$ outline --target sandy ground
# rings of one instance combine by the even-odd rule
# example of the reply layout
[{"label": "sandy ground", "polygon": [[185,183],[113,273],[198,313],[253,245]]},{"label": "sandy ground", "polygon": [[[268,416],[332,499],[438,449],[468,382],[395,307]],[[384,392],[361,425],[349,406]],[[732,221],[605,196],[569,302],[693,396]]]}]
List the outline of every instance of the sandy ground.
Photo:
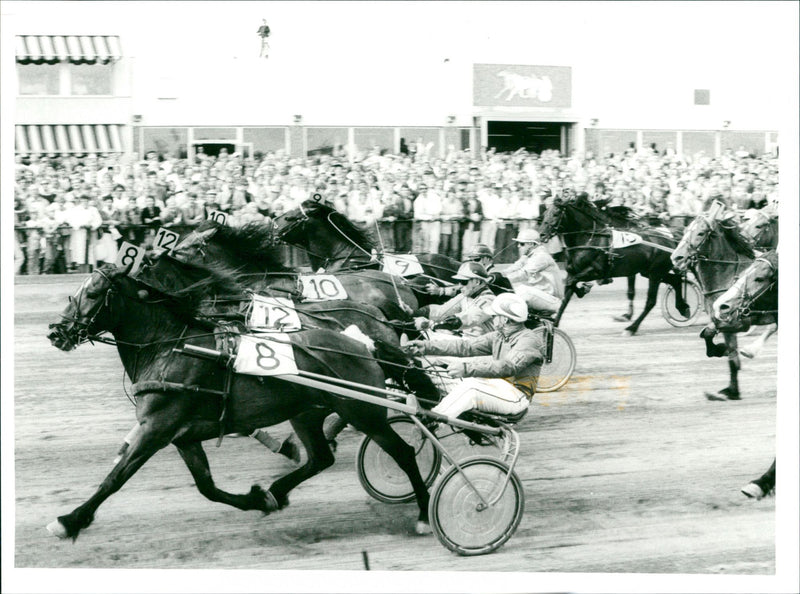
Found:
[{"label": "sandy ground", "polygon": [[[523,451],[516,470],[525,488],[525,512],[517,532],[497,553],[466,559],[449,552],[433,537],[413,536],[416,504],[387,505],[371,499],[358,483],[353,461],[362,436],[348,429],[340,437],[336,465],[294,490],[289,508],[266,517],[210,502],[200,495],[176,450],[171,447],[159,453],[99,509],[94,523],[74,542],[57,540],[44,529],[48,523],[86,500],[111,468],[115,452],[135,419],[116,349],[105,345],[85,345],[68,354],[51,347],[44,335],[83,278],[69,277],[27,280],[15,287],[15,568],[129,568],[364,569],[364,551],[372,570],[410,570],[728,574],[771,574],[775,572],[775,499],[747,500],[738,489],[767,468],[775,454],[777,342],[769,341],[760,359],[745,362],[740,376],[743,401],[709,403],[703,393],[727,386],[728,370],[726,360],[706,358],[698,327],[672,328],[655,309],[634,338],[621,336],[621,325],[610,318],[624,308],[624,282],[620,280],[570,304],[561,326],[577,345],[578,363],[573,381],[557,393],[537,395],[527,418],[519,426]],[[219,450],[209,441],[206,448],[217,485],[232,492],[246,492],[255,481],[265,487],[292,466],[250,438],[226,439]],[[642,306],[644,286],[640,279],[637,309]],[[278,436],[288,434],[288,425],[273,429]]]}]

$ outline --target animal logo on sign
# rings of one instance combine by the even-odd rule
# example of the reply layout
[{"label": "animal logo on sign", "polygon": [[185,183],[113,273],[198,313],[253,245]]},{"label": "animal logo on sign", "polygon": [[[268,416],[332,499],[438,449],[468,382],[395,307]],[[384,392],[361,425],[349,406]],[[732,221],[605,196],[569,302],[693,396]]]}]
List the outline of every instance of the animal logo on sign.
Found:
[{"label": "animal logo on sign", "polygon": [[552,82],[548,76],[536,77],[538,76],[526,76],[511,72],[507,70],[503,70],[497,73],[497,76],[503,79],[504,87],[496,94],[495,99],[506,93],[505,101],[509,101],[516,96],[525,99],[537,99],[543,102],[548,102],[552,100],[552,93],[553,87]]}]

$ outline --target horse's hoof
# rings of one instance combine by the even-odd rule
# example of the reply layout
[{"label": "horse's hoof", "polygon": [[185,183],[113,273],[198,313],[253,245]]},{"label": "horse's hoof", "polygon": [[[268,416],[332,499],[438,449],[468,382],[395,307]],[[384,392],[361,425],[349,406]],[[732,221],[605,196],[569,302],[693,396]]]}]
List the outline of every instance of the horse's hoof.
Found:
[{"label": "horse's hoof", "polygon": [[415,528],[415,534],[422,536],[431,534],[432,530],[429,522],[417,521]]},{"label": "horse's hoof", "polygon": [[629,329],[624,329],[621,335],[622,336],[627,337],[631,337],[635,335],[635,331],[633,331]]},{"label": "horse's hoof", "polygon": [[725,397],[721,396],[718,394],[714,394],[707,392],[705,394],[706,398],[710,401],[725,401],[728,399]]},{"label": "horse's hoof", "polygon": [[758,500],[762,499],[765,495],[765,493],[759,485],[754,482],[751,482],[743,487],[741,490],[742,493],[749,498]]},{"label": "horse's hoof", "polygon": [[623,315],[618,315],[613,317],[613,320],[619,322],[628,322],[630,321],[632,316],[628,314],[621,314]]},{"label": "horse's hoof", "polygon": [[747,349],[739,349],[739,354],[744,357],[750,359],[754,359],[755,357],[755,353]]},{"label": "horse's hoof", "polygon": [[54,520],[45,527],[53,536],[55,536],[60,539],[64,539],[68,538],[68,534],[66,528],[58,520]]}]

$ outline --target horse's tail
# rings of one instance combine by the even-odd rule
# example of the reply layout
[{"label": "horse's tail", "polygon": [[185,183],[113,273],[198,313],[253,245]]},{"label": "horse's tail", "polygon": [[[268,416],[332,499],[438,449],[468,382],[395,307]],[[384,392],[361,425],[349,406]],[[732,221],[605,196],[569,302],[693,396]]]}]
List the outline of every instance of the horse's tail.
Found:
[{"label": "horse's tail", "polygon": [[403,388],[407,389],[422,400],[421,404],[428,408],[440,400],[440,394],[430,377],[422,369],[418,367],[415,360],[407,355],[402,349],[390,343],[380,340],[375,340],[375,356],[387,377],[393,379]]}]

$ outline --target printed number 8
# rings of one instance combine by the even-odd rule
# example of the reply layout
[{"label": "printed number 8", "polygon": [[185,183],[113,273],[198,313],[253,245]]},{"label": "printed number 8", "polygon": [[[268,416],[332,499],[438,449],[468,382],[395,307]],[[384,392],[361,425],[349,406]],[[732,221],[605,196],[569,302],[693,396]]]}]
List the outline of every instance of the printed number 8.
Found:
[{"label": "printed number 8", "polygon": [[[280,364],[280,362],[275,355],[275,351],[265,343],[259,341],[255,346],[258,355],[256,359],[256,364],[263,369],[268,370],[275,370]],[[265,363],[265,361],[270,361],[273,363]],[[262,351],[267,351],[267,355]]]},{"label": "printed number 8", "polygon": [[120,261],[123,266],[127,266],[129,263],[133,263],[138,255],[139,251],[138,248],[132,246],[127,248],[124,255]]}]

